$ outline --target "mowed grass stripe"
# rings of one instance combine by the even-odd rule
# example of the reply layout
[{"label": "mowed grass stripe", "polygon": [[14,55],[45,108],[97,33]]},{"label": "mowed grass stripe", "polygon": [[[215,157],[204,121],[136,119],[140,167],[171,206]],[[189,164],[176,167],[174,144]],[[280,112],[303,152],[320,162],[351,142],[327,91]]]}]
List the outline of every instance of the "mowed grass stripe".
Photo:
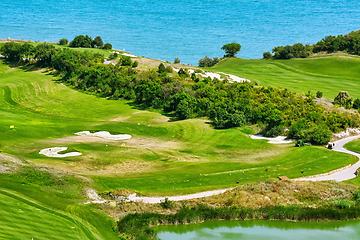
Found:
[{"label": "mowed grass stripe", "polygon": [[218,71],[231,74],[248,79],[262,86],[269,86],[286,88],[299,93],[307,93],[310,89],[314,95],[316,91],[320,91],[324,93],[324,97],[332,99],[341,91],[348,91],[352,97],[356,98],[360,96],[358,89],[360,88],[360,83],[358,80],[360,77],[360,58],[356,56],[342,55],[335,55],[337,56],[318,57],[302,59],[278,60],[264,60],[254,59],[248,60],[236,58],[228,59],[209,69],[212,71]]},{"label": "mowed grass stripe", "polygon": [[24,198],[4,190],[0,189],[0,203],[1,207],[0,212],[0,238],[7,236],[11,237],[8,239],[29,239],[31,238],[38,239],[97,239],[91,231],[84,225],[77,220],[59,212],[44,207]]}]

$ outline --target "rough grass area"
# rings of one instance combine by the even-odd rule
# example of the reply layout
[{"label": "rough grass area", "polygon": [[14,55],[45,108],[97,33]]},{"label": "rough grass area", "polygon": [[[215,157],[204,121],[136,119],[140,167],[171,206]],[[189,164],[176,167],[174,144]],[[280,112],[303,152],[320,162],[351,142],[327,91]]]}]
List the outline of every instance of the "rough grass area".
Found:
[{"label": "rough grass area", "polygon": [[325,98],[333,99],[340,91],[348,91],[351,96],[355,98],[360,97],[359,89],[360,85],[358,81],[360,74],[360,59],[358,56],[342,55],[334,55],[336,56],[317,57],[302,59],[278,60],[259,60],[255,59],[249,60],[234,58],[228,59],[209,69],[213,71],[219,71],[235,75],[240,77],[245,78],[257,83],[262,86],[269,86],[286,88],[299,93],[306,93],[311,90],[314,95],[318,91],[323,92]]}]

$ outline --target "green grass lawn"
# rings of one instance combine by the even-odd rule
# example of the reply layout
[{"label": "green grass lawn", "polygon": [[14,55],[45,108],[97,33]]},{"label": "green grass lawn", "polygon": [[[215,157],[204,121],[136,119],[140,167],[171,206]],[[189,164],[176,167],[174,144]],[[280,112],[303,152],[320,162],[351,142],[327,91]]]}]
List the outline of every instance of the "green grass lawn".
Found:
[{"label": "green grass lawn", "polygon": [[360,76],[360,59],[358,56],[342,55],[334,55],[336,56],[319,57],[315,57],[303,59],[277,60],[265,60],[253,59],[249,60],[237,58],[228,59],[211,68],[207,69],[213,71],[218,71],[231,74],[248,79],[262,86],[270,86],[286,88],[299,93],[306,93],[310,91],[314,94],[318,91],[323,92],[324,97],[332,99],[341,91],[348,91],[351,96],[355,98],[360,98],[360,92],[358,91],[360,84],[358,80]]},{"label": "green grass lawn", "polygon": [[68,215],[52,210],[37,203],[32,200],[6,190],[0,189],[0,217],[0,237],[4,239],[75,239],[99,239],[89,228],[78,220]]},{"label": "green grass lawn", "polygon": [[[264,140],[253,140],[244,133],[250,131],[248,127],[223,130],[214,130],[205,119],[192,119],[184,121],[168,122],[167,118],[158,113],[135,109],[124,100],[109,100],[92,95],[76,91],[56,81],[56,77],[36,69],[18,68],[0,64],[0,108],[1,126],[0,150],[23,159],[28,159],[42,166],[68,171],[95,179],[95,184],[99,190],[107,190],[119,188],[127,188],[136,190],[146,194],[178,194],[234,186],[238,180],[242,183],[258,181],[285,175],[291,178],[322,173],[347,165],[356,161],[354,157],[315,147],[295,148],[292,144],[283,146],[269,144]],[[125,133],[133,135],[132,139],[118,142],[92,139],[78,140],[73,133],[85,130],[102,130],[114,133]],[[37,154],[42,148],[62,146],[81,151],[84,155],[64,159],[50,158]]]},{"label": "green grass lawn", "polygon": [[360,139],[355,139],[357,140],[354,140],[344,145],[345,148],[352,151],[359,153],[360,153]]}]

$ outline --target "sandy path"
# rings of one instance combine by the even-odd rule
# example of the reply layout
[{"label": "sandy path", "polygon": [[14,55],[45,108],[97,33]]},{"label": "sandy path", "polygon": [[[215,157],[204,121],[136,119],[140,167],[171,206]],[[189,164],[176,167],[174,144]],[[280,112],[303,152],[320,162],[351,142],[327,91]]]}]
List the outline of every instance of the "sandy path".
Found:
[{"label": "sandy path", "polygon": [[[355,165],[350,165],[346,167],[332,171],[328,173],[317,175],[301,178],[295,179],[293,180],[300,181],[328,181],[326,180],[342,181],[354,178],[356,177],[355,172],[360,166],[360,161],[359,161],[354,164]],[[346,149],[344,147],[345,144],[356,139],[360,138],[360,134],[356,136],[348,137],[334,142],[335,144],[334,151],[345,153],[353,155],[359,158],[360,159],[360,154]]]},{"label": "sandy path", "polygon": [[168,198],[168,200],[175,201],[179,201],[207,197],[224,193],[225,192],[232,189],[233,188],[228,188],[226,189],[222,189],[210,191],[203,192],[187,195],[176,196],[168,197],[138,197],[134,194],[129,196],[128,199],[128,201],[140,202],[149,203],[153,203],[151,204],[163,202],[165,198]]}]

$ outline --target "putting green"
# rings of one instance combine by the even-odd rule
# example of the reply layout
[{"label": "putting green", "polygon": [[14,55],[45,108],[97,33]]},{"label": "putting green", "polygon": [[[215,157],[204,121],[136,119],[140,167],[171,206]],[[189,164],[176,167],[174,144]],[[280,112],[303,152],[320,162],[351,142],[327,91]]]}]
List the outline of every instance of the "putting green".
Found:
[{"label": "putting green", "polygon": [[0,189],[0,239],[49,239],[99,239],[83,223],[69,216],[42,206],[31,200],[5,190]]}]

